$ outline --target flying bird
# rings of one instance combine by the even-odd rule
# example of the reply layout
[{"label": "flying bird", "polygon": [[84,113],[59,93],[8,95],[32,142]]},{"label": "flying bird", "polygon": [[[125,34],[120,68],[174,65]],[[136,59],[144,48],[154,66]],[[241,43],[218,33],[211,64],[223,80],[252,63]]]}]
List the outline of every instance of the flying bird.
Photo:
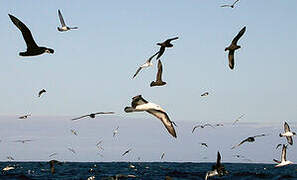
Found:
[{"label": "flying bird", "polygon": [[152,66],[153,65],[151,61],[152,61],[152,59],[160,52],[155,53],[153,56],[152,56],[142,65],[138,68],[136,72],[133,76],[134,79],[138,73],[144,68],[147,68]]},{"label": "flying bird", "polygon": [[46,92],[45,88],[44,90],[43,88],[40,92],[39,90],[38,97],[41,97],[42,94]]},{"label": "flying bird", "polygon": [[26,26],[24,23],[23,23],[18,19],[12,15],[8,14],[11,20],[17,27],[22,33],[22,34],[27,46],[27,51],[25,52],[20,52],[19,55],[22,56],[33,56],[40,55],[44,53],[49,53],[53,54],[54,52],[54,50],[50,48],[44,47],[39,47],[34,40],[32,35],[30,31]]},{"label": "flying bird", "polygon": [[31,117],[31,114],[27,114],[27,115],[20,116],[17,118],[22,119],[27,119],[30,115]]},{"label": "flying bird", "polygon": [[290,145],[293,145],[293,141],[292,137],[297,134],[295,132],[291,132],[290,129],[289,125],[288,125],[286,121],[284,124],[284,129],[285,133],[280,133],[279,136],[282,137],[286,137],[287,141]]},{"label": "flying bird", "polygon": [[125,107],[124,111],[127,113],[142,111],[145,111],[151,114],[161,120],[164,125],[168,131],[172,136],[176,138],[176,133],[173,125],[175,125],[175,123],[174,122],[170,120],[169,116],[167,114],[164,109],[162,109],[159,105],[149,102],[144,99],[143,99],[141,95],[139,95],[132,98],[132,100],[131,107]]},{"label": "flying bird", "polygon": [[59,153],[53,153],[48,156],[50,157],[55,156]]},{"label": "flying bird", "polygon": [[212,125],[207,123],[208,124],[201,125],[197,125],[193,127],[192,132],[193,133],[194,132],[196,128],[205,128],[207,126],[213,127],[214,128]]},{"label": "flying bird", "polygon": [[67,149],[73,153],[74,154],[76,154],[76,151],[72,148],[68,147]]},{"label": "flying bird", "polygon": [[279,161],[275,159],[272,160],[275,161],[277,163],[279,163],[274,167],[280,167],[285,166],[291,164],[292,164],[294,163],[286,159],[286,153],[287,145],[283,145],[282,149],[281,160],[282,161]]},{"label": "flying bird", "polygon": [[25,144],[23,143],[34,141],[32,140],[17,140],[13,142],[19,142]]},{"label": "flying bird", "polygon": [[236,0],[232,5],[223,5],[220,7],[227,7],[234,8],[234,5],[240,0]]},{"label": "flying bird", "polygon": [[96,118],[94,117],[98,114],[114,114],[114,112],[96,112],[98,113],[93,113],[85,115],[75,118],[71,119],[73,121],[78,120],[82,118],[88,117],[92,118]]},{"label": "flying bird", "polygon": [[217,176],[221,176],[219,177],[226,175],[228,173],[225,169],[225,168],[221,163],[221,156],[218,150],[217,156],[217,160],[216,164],[212,166],[212,170],[207,172],[205,178],[205,180],[209,179],[208,178],[208,177]]},{"label": "flying bird", "polygon": [[118,132],[119,127],[118,125],[115,130],[113,132],[113,137],[117,136],[115,135],[119,133]]},{"label": "flying bird", "polygon": [[157,45],[161,46],[159,52],[159,53],[156,59],[158,59],[162,56],[164,52],[166,47],[168,48],[173,47],[173,43],[172,45],[171,42],[172,40],[176,40],[179,38],[177,37],[173,37],[175,38],[168,39],[165,41],[161,43],[157,43]]},{"label": "flying bird", "polygon": [[208,145],[205,143],[201,143],[200,142],[201,146],[206,146],[204,147],[208,148]]},{"label": "flying bird", "polygon": [[72,133],[77,136],[78,136],[78,132],[73,129],[70,130],[71,132]]},{"label": "flying bird", "polygon": [[232,69],[234,69],[234,54],[235,50],[239,49],[240,48],[242,47],[240,46],[238,46],[237,43],[238,41],[245,32],[246,31],[246,27],[243,27],[240,31],[232,41],[230,45],[228,46],[230,47],[226,47],[225,50],[225,51],[229,50],[228,58],[229,60],[229,67]]},{"label": "flying bird", "polygon": [[245,116],[245,114],[243,114],[235,120],[232,125],[235,125],[239,120]]},{"label": "flying bird", "polygon": [[156,81],[152,81],[150,85],[150,87],[157,86],[162,86],[166,84],[166,82],[162,81],[162,72],[163,70],[161,61],[159,58],[158,63],[158,69],[156,77]]},{"label": "flying bird", "polygon": [[160,158],[162,161],[163,157],[164,159],[165,153],[163,152]]},{"label": "flying bird", "polygon": [[208,96],[209,94],[209,92],[204,92],[206,93],[201,94],[201,97]]},{"label": "flying bird", "polygon": [[101,146],[103,141],[104,140],[100,140],[96,145],[98,149],[104,150],[105,149]]},{"label": "flying bird", "polygon": [[236,147],[241,145],[246,142],[254,142],[256,137],[259,137],[266,136],[266,134],[262,134],[260,135],[252,136],[245,139],[237,145],[234,146],[230,149],[234,149]]},{"label": "flying bird", "polygon": [[6,158],[11,161],[15,160],[14,159],[12,156],[7,156]]},{"label": "flying bird", "polygon": [[130,152],[132,149],[131,148],[129,149],[122,154],[122,156],[123,156]]},{"label": "flying bird", "polygon": [[65,22],[64,21],[63,17],[60,11],[61,10],[58,10],[58,14],[60,22],[62,26],[61,28],[59,27],[57,27],[58,31],[63,32],[63,31],[67,31],[73,29],[78,29],[78,27],[70,27],[66,26]]}]

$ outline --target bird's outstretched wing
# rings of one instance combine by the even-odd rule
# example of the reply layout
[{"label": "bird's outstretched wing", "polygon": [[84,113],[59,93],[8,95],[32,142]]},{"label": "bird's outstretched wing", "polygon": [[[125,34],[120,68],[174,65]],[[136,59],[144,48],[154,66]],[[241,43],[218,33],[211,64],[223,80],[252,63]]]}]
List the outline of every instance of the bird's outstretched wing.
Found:
[{"label": "bird's outstretched wing", "polygon": [[229,61],[229,65],[230,69],[234,69],[234,52],[236,51],[232,50],[229,50],[228,57]]},{"label": "bird's outstretched wing", "polygon": [[267,136],[266,134],[262,134],[254,136],[253,135],[254,138],[258,137]]},{"label": "bird's outstretched wing", "polygon": [[173,38],[168,39],[165,41],[169,41],[169,42],[173,40],[177,40],[178,38],[179,37],[175,37]]},{"label": "bird's outstretched wing", "polygon": [[143,99],[141,95],[139,95],[132,98],[132,103],[131,104],[134,109],[137,105],[140,105],[148,103],[148,101],[147,101],[144,99]]},{"label": "bird's outstretched wing", "polygon": [[277,163],[281,163],[281,162],[275,159],[272,160]]},{"label": "bird's outstretched wing", "polygon": [[60,22],[63,28],[64,27],[66,26],[66,25],[64,21],[63,17],[60,11],[61,10],[58,10],[58,14]]},{"label": "bird's outstretched wing", "polygon": [[139,67],[136,72],[133,76],[134,79],[140,71],[141,71],[142,67]]},{"label": "bird's outstretched wing", "polygon": [[234,148],[239,146],[246,142],[248,139],[246,139],[244,140],[238,144],[233,146],[231,149],[235,149]]},{"label": "bird's outstretched wing", "polygon": [[18,28],[22,33],[22,34],[27,46],[27,50],[29,49],[33,49],[38,48],[38,46],[34,40],[34,39],[30,31],[26,26],[24,23],[23,23],[18,19],[12,15],[9,14],[9,16],[12,21]]},{"label": "bird's outstretched wing", "polygon": [[90,115],[84,115],[76,118],[70,119],[73,121],[78,120],[82,118],[88,117]]},{"label": "bird's outstretched wing", "polygon": [[221,166],[221,156],[219,152],[219,150],[217,154],[217,159],[216,166],[219,167]]},{"label": "bird's outstretched wing", "polygon": [[232,5],[233,6],[240,0],[236,0]]},{"label": "bird's outstretched wing", "polygon": [[210,124],[208,123],[204,125],[204,127],[209,126],[215,128]]},{"label": "bird's outstretched wing", "polygon": [[193,127],[192,132],[193,133],[194,132],[196,128],[200,127],[200,125],[197,125]]},{"label": "bird's outstretched wing", "polygon": [[98,113],[93,113],[97,115],[98,114],[114,114],[114,112],[96,112]]},{"label": "bird's outstretched wing", "polygon": [[283,144],[279,144],[276,146],[276,150],[277,149]]},{"label": "bird's outstretched wing", "polygon": [[230,5],[222,5],[219,7],[230,7]]},{"label": "bird's outstretched wing", "polygon": [[130,152],[132,149],[129,149],[123,153],[122,156],[123,156]]},{"label": "bird's outstretched wing", "polygon": [[240,31],[235,37],[232,42],[232,44],[237,44],[238,41],[245,32],[246,31],[246,27],[243,27]]},{"label": "bird's outstretched wing", "polygon": [[284,124],[284,128],[285,132],[290,132],[290,128],[288,124],[287,123],[286,121]]}]

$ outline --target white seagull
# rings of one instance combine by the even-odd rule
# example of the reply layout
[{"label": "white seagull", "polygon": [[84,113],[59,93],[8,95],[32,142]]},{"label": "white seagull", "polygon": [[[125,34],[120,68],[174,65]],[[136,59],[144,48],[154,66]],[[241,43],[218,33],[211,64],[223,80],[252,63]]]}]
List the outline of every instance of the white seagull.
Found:
[{"label": "white seagull", "polygon": [[70,27],[66,26],[66,25],[63,18],[61,13],[59,9],[58,11],[58,14],[60,22],[62,26],[61,28],[59,27],[57,27],[58,31],[63,32],[63,31],[67,31],[73,29],[78,29],[78,27]]},{"label": "white seagull", "polygon": [[152,56],[142,65],[138,68],[136,72],[133,76],[134,79],[138,73],[139,73],[141,69],[146,68],[153,66],[153,63],[151,62],[154,57],[159,53],[159,51]]},{"label": "white seagull", "polygon": [[279,136],[282,137],[286,137],[289,144],[292,145],[293,145],[293,141],[292,136],[297,134],[295,132],[291,132],[290,129],[289,124],[288,126],[287,122],[285,122],[284,127],[284,129],[285,133],[280,133]]},{"label": "white seagull", "polygon": [[280,167],[288,165],[294,163],[286,159],[286,153],[287,145],[283,145],[281,157],[281,161],[279,161],[275,159],[272,160],[275,161],[277,163],[279,163],[274,167]]},{"label": "white seagull", "polygon": [[144,99],[143,99],[141,95],[139,95],[132,98],[132,100],[131,107],[125,107],[124,111],[127,113],[141,111],[145,111],[153,115],[162,121],[168,131],[172,136],[176,138],[176,133],[173,125],[175,125],[175,123],[169,119],[169,117],[165,111],[165,110],[160,107],[159,105],[149,102]]}]

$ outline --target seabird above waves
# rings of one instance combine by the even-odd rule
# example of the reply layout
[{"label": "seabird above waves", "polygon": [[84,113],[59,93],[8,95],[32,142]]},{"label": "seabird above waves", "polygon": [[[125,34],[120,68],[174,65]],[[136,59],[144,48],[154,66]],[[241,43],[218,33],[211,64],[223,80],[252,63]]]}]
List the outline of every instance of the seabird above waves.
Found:
[{"label": "seabird above waves", "polygon": [[194,132],[196,128],[205,128],[207,126],[213,127],[214,128],[211,124],[207,123],[208,124],[201,125],[197,125],[193,127],[192,132],[193,133]]},{"label": "seabird above waves", "polygon": [[290,129],[289,125],[288,125],[286,121],[284,124],[284,129],[285,133],[280,133],[279,136],[282,137],[286,137],[287,141],[290,145],[293,145],[293,141],[292,137],[297,134],[295,132],[291,132]]},{"label": "seabird above waves", "polygon": [[163,152],[160,158],[162,161],[163,157],[164,159],[165,153]]},{"label": "seabird above waves", "polygon": [[275,159],[272,160],[275,161],[277,163],[279,163],[274,167],[280,167],[285,166],[291,164],[292,164],[294,163],[286,159],[286,153],[287,145],[283,145],[281,157],[281,161],[279,161]]},{"label": "seabird above waves", "polygon": [[242,47],[240,46],[238,46],[237,43],[238,41],[245,32],[246,31],[246,27],[243,27],[240,31],[232,41],[230,45],[229,46],[225,48],[225,51],[229,50],[227,51],[229,51],[228,55],[229,63],[229,67],[232,69],[234,69],[234,54],[235,50],[239,49],[240,48]]},{"label": "seabird above waves", "polygon": [[113,137],[114,137],[118,134],[119,126],[117,126],[115,130],[113,132]]},{"label": "seabird above waves", "polygon": [[221,177],[222,176],[226,175],[228,173],[225,169],[223,165],[221,163],[221,156],[218,150],[217,156],[217,160],[216,164],[212,166],[212,170],[207,172],[205,178],[205,180],[209,179],[208,178],[208,177],[217,176],[217,175]]},{"label": "seabird above waves", "polygon": [[140,71],[141,70],[144,68],[147,68],[152,66],[153,64],[151,62],[154,57],[159,53],[159,51],[152,56],[142,65],[138,68],[136,72],[133,76],[134,79],[136,76]]},{"label": "seabird above waves", "polygon": [[57,153],[53,153],[48,156],[50,157],[55,156],[59,154]]},{"label": "seabird above waves", "polygon": [[169,133],[174,137],[177,138],[176,133],[173,125],[175,125],[175,123],[174,122],[170,120],[169,116],[167,114],[164,109],[162,109],[159,105],[149,102],[144,99],[143,99],[141,95],[139,95],[132,98],[132,100],[131,107],[125,107],[124,111],[127,113],[143,111],[145,111],[151,114],[161,120],[164,125]]},{"label": "seabird above waves", "polygon": [[11,161],[15,160],[14,159],[12,156],[7,156],[6,158]]},{"label": "seabird above waves", "polygon": [[61,10],[58,10],[58,14],[60,22],[62,27],[60,28],[61,27],[57,27],[58,31],[62,32],[67,31],[73,29],[78,29],[78,27],[70,27],[66,26],[65,22],[64,21],[63,17],[60,11]]},{"label": "seabird above waves", "polygon": [[38,97],[41,97],[42,94],[46,92],[45,88],[44,90],[43,88],[40,92],[39,90]]},{"label": "seabird above waves", "polygon": [[201,146],[205,146],[207,149],[208,147],[209,146],[205,143],[200,143]]},{"label": "seabird above waves", "polygon": [[130,152],[132,149],[131,148],[129,149],[122,154],[122,156],[123,156]]},{"label": "seabird above waves", "polygon": [[235,125],[239,120],[245,116],[245,114],[243,114],[235,120],[232,125]]},{"label": "seabird above waves", "polygon": [[20,119],[26,119],[30,116],[32,115],[30,114],[27,114],[25,115],[17,117]]},{"label": "seabird above waves", "polygon": [[70,130],[71,132],[72,133],[76,136],[78,136],[78,132],[73,129]]},{"label": "seabird above waves", "polygon": [[34,141],[32,140],[17,140],[12,142],[19,142],[25,144],[23,143]]},{"label": "seabird above waves", "polygon": [[165,50],[165,48],[169,48],[173,47],[173,43],[172,45],[171,42],[172,40],[176,40],[179,38],[177,37],[173,37],[175,38],[168,39],[165,41],[161,43],[157,43],[157,45],[161,46],[159,52],[159,53],[156,59],[159,59],[163,54]]},{"label": "seabird above waves", "polygon": [[208,96],[209,94],[209,92],[204,92],[206,93],[201,94],[201,97]]},{"label": "seabird above waves", "polygon": [[98,114],[114,114],[114,112],[96,112],[98,113],[93,113],[85,115],[75,118],[71,119],[73,121],[78,120],[82,118],[88,117],[92,118],[96,118],[94,117]]},{"label": "seabird above waves", "polygon": [[76,151],[72,148],[68,147],[67,149],[73,153],[74,154],[76,154]]},{"label": "seabird above waves", "polygon": [[23,23],[18,19],[12,15],[8,14],[11,20],[17,27],[22,33],[22,34],[27,46],[27,51],[25,52],[20,52],[19,55],[22,56],[33,56],[40,55],[44,53],[49,53],[53,54],[54,52],[54,50],[50,48],[44,47],[39,47],[34,40],[32,35],[30,31],[26,26],[24,23]]},{"label": "seabird above waves", "polygon": [[162,81],[162,72],[163,70],[161,61],[159,58],[158,63],[158,69],[156,77],[156,81],[152,81],[150,85],[150,87],[157,86],[161,86],[166,85],[166,82]]},{"label": "seabird above waves", "polygon": [[220,7],[227,7],[234,8],[234,5],[240,0],[236,0],[232,5],[223,5]]},{"label": "seabird above waves", "polygon": [[266,134],[262,134],[260,135],[252,136],[245,139],[237,145],[235,145],[230,149],[234,149],[236,147],[241,145],[246,142],[254,142],[256,137],[268,136]]},{"label": "seabird above waves", "polygon": [[100,149],[103,150],[105,149],[102,147],[102,144],[103,140],[100,140],[96,145],[96,146],[100,151]]}]

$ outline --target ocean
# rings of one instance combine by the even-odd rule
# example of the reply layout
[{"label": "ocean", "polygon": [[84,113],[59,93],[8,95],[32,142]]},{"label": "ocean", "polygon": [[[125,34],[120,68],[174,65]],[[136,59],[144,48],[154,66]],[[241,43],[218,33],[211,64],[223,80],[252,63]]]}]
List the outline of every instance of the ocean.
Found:
[{"label": "ocean", "polygon": [[[12,166],[16,168],[8,171],[1,171],[0,179],[7,180],[31,180],[53,180],[57,179],[66,180],[86,180],[90,177],[94,176],[96,180],[113,179],[133,179],[161,180],[165,178],[175,180],[191,179],[204,180],[206,171],[211,170],[211,166],[215,163],[194,163],[160,162],[62,162],[59,164],[55,164],[55,172],[53,175],[50,170],[50,166],[48,162],[1,162],[0,165],[1,169],[7,166]],[[221,177],[212,177],[208,179],[252,180],[263,179],[275,180],[290,179],[290,180],[297,179],[297,165],[295,164],[284,167],[275,168],[273,164],[231,163],[223,163],[226,169],[229,173],[225,176]]]}]

